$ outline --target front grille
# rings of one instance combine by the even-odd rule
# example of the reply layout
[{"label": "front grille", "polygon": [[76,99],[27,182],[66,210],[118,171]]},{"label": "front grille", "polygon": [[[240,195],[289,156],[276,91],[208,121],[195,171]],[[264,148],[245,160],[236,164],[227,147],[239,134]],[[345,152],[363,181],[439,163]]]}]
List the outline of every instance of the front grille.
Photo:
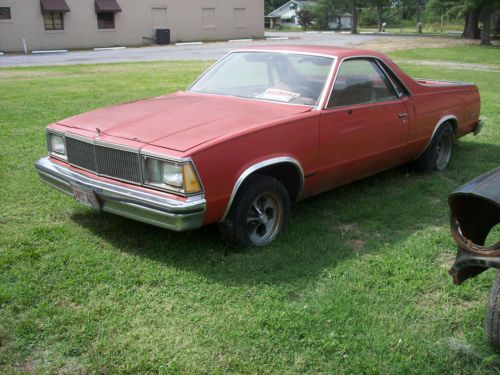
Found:
[{"label": "front grille", "polygon": [[137,153],[105,147],[96,144],[95,149],[98,171],[98,173],[108,176],[139,183],[142,181],[139,165],[139,159]]},{"label": "front grille", "polygon": [[90,171],[100,175],[136,183],[142,183],[140,163],[138,152],[127,151],[95,144],[66,136],[66,144],[68,160],[70,164]]},{"label": "front grille", "polygon": [[97,172],[96,164],[96,160],[94,152],[94,145],[90,143],[84,142],[71,138],[66,137],[66,144],[68,160],[71,164],[75,165],[93,172]]}]

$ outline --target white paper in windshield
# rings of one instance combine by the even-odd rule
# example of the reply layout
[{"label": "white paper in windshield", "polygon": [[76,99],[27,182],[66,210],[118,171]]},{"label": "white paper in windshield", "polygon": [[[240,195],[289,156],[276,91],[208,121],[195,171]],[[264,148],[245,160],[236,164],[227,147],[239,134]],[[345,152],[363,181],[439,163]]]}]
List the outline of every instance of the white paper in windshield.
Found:
[{"label": "white paper in windshield", "polygon": [[263,93],[256,96],[256,98],[260,99],[271,100],[275,101],[288,102],[291,100],[300,96],[300,94],[291,92],[289,91],[282,90],[269,88]]}]

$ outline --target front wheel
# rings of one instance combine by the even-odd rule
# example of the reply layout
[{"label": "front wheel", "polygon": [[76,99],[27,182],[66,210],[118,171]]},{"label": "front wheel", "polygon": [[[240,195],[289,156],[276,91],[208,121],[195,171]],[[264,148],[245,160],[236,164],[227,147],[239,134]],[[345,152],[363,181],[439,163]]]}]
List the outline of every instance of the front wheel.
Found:
[{"label": "front wheel", "polygon": [[486,316],[485,324],[485,328],[487,340],[490,345],[495,351],[500,352],[500,271],[497,271],[496,277],[493,283],[490,293]]},{"label": "front wheel", "polygon": [[238,193],[226,218],[220,225],[220,231],[222,236],[230,245],[243,247],[254,246],[263,246],[268,244],[281,232],[285,229],[288,222],[290,210],[290,200],[288,192],[280,182],[274,178],[267,176],[260,175],[252,177],[243,185]]}]

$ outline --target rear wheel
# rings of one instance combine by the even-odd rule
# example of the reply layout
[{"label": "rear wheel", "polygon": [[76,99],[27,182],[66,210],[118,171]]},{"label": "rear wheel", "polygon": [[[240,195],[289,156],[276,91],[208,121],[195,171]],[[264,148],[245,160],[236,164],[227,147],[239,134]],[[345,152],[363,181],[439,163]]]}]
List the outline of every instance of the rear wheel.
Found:
[{"label": "rear wheel", "polygon": [[246,247],[249,246],[263,246],[268,244],[281,232],[285,229],[288,221],[290,210],[290,200],[288,192],[278,180],[268,176],[254,176],[248,180],[238,193],[226,218],[220,225],[220,231],[223,238],[231,245]]},{"label": "rear wheel", "polygon": [[495,351],[500,352],[500,271],[497,271],[496,277],[493,283],[490,293],[486,316],[485,327],[486,334],[487,340],[490,345]]},{"label": "rear wheel", "polygon": [[442,171],[447,167],[451,159],[453,148],[455,141],[453,129],[449,122],[440,127],[429,145],[422,155],[414,162],[414,168],[420,171]]}]

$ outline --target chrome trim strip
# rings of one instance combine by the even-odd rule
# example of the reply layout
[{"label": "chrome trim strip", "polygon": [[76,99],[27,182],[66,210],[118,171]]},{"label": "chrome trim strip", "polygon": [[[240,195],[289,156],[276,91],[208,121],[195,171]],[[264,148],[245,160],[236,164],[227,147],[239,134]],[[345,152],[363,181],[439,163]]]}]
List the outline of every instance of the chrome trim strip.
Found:
[{"label": "chrome trim strip", "polygon": [[337,66],[337,57],[335,57],[332,63],[332,64],[331,68],[324,85],[319,99],[314,109],[315,111],[320,110],[326,106],[325,99],[328,94],[328,88],[331,82],[332,84],[332,91],[333,89],[333,85],[332,78],[334,74],[336,66]]},{"label": "chrome trim strip", "polygon": [[102,204],[102,210],[154,225],[178,231],[195,228],[202,226],[206,207],[206,200],[200,195],[198,199],[184,200],[178,200],[160,196],[147,192],[102,181],[88,177],[52,162],[49,157],[39,159],[36,163],[35,167],[42,181],[66,195],[73,196],[71,183],[75,183],[94,191]]},{"label": "chrome trim strip", "polygon": [[[341,60],[338,62],[337,67],[338,66],[331,88],[330,93],[326,102],[322,107],[322,109],[333,109],[333,106],[332,108],[328,108],[327,106],[330,101],[331,97],[333,93],[334,86],[337,79],[341,64],[346,60],[352,59],[367,58],[374,59],[378,64],[378,61],[381,61],[383,65],[381,66],[385,66],[384,61],[380,58],[376,56],[370,55],[359,55],[357,56],[353,56],[345,57]],[[410,97],[413,96],[411,92],[405,84],[395,72],[388,66],[387,65],[387,69],[389,69],[398,79],[408,92]],[[402,98],[397,98],[400,99]]]},{"label": "chrome trim strip", "polygon": [[433,139],[437,131],[442,124],[450,120],[455,120],[457,124],[457,128],[458,126],[458,119],[456,116],[452,115],[449,115],[442,117],[437,123],[433,130],[432,134],[423,150],[415,159],[417,159],[426,151]]},{"label": "chrome trim strip", "polygon": [[283,156],[265,160],[257,163],[249,167],[242,173],[240,175],[235,183],[230,197],[223,215],[219,222],[221,222],[225,219],[230,209],[236,195],[240,187],[246,178],[253,173],[258,170],[271,165],[282,163],[290,163],[294,165],[298,170],[300,174],[300,185],[296,201],[300,199],[304,186],[304,173],[302,168],[299,162],[295,158],[287,156]]}]

